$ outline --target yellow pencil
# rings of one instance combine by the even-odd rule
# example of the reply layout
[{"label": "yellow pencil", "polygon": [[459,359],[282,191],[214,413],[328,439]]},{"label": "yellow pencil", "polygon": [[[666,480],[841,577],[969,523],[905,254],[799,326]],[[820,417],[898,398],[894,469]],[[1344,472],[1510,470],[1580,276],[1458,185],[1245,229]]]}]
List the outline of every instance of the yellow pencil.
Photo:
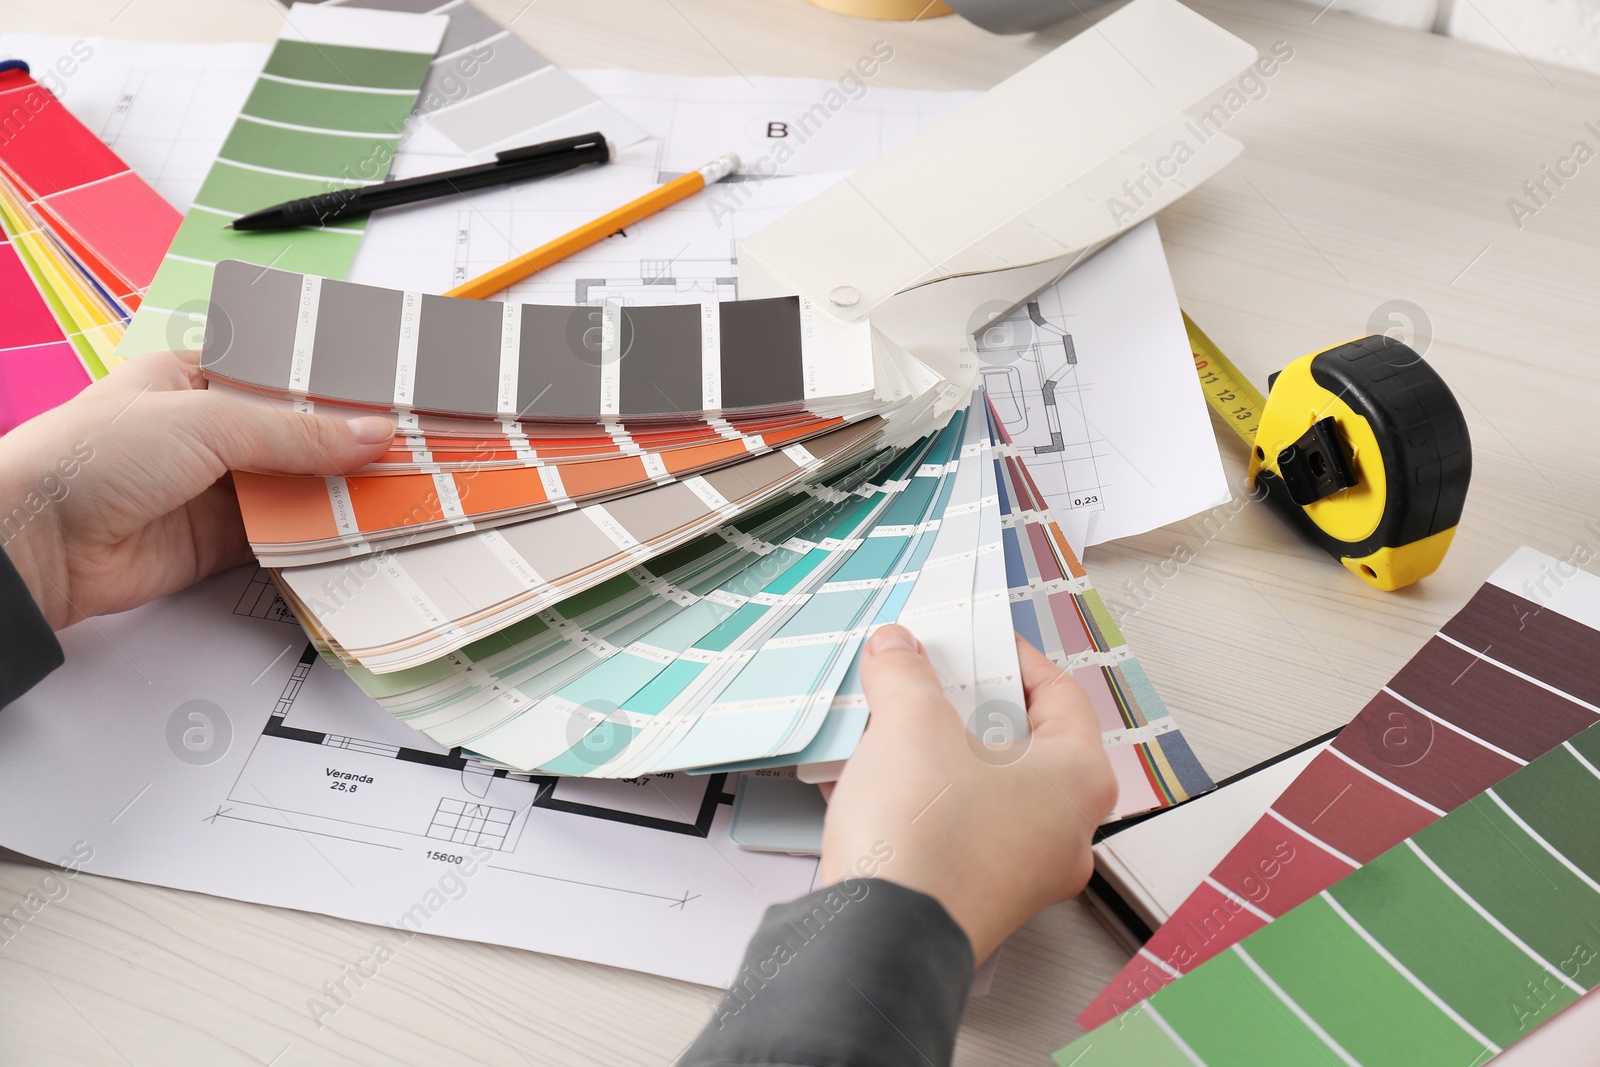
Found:
[{"label": "yellow pencil", "polygon": [[728,176],[736,170],[740,162],[737,154],[728,154],[662,185],[633,201],[505,264],[447,291],[444,295],[452,297],[483,298],[499,291],[671,205]]}]

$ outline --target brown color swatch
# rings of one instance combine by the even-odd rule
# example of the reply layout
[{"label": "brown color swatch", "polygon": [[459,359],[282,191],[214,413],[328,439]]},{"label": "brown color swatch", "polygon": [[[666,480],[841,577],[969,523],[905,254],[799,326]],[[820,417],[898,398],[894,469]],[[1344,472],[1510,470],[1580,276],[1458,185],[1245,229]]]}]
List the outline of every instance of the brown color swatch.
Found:
[{"label": "brown color swatch", "polygon": [[1434,637],[1389,683],[1392,691],[1488,743],[1530,761],[1595,722],[1598,716],[1577,704],[1484,661],[1450,643]]},{"label": "brown color swatch", "polygon": [[1600,706],[1600,671],[1592,668],[1600,662],[1600,633],[1556,611],[1542,608],[1533,602],[1487,583],[1456,616],[1446,623],[1440,632],[1517,670],[1538,678],[1588,703]]}]

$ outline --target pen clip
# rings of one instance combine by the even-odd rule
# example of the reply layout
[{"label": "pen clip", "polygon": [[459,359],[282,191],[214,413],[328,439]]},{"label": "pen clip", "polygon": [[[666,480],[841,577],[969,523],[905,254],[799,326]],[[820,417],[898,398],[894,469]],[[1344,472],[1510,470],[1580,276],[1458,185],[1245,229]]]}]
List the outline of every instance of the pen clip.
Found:
[{"label": "pen clip", "polygon": [[495,156],[498,163],[507,164],[545,158],[551,158],[586,149],[600,149],[600,160],[609,160],[610,152],[608,143],[601,132],[591,132],[585,134],[497,152]]}]

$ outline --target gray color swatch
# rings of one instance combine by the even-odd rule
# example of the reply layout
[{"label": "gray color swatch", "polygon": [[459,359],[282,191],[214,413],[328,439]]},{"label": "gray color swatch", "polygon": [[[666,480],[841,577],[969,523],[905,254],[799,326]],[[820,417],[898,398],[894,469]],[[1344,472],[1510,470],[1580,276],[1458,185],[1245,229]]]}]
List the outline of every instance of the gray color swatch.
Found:
[{"label": "gray color swatch", "polygon": [[[510,61],[497,56],[467,80],[471,96],[464,102],[436,112],[429,118],[434,126],[469,151],[498,142],[517,130],[532,130],[597,101],[593,93],[574,78],[552,68],[502,89],[489,98],[483,96],[491,87],[488,83],[502,74],[510,74],[504,81],[510,82],[531,71],[525,67],[513,70]],[[517,116],[514,124],[506,122],[508,114]]]},{"label": "gray color swatch", "polygon": [[724,409],[772,407],[801,404],[805,398],[798,297],[780,297],[722,303],[720,310],[722,397]]},{"label": "gray color swatch", "polygon": [[623,307],[621,315],[620,413],[623,417],[666,412],[696,417],[702,408],[700,310],[698,305]]},{"label": "gray color swatch", "polygon": [[309,388],[312,395],[384,408],[392,405],[403,293],[396,291],[326,279],[322,284],[314,349],[318,356],[313,360]]},{"label": "gray color swatch", "polygon": [[[217,267],[204,362],[209,373],[270,394],[287,395],[303,275],[228,260]],[[308,393],[314,399],[381,407],[392,406],[404,298],[401,291],[324,279],[318,301]],[[503,303],[422,295],[411,410],[450,416],[495,418],[498,411]],[[600,420],[604,309],[599,307],[522,304],[514,415],[532,419],[591,422]],[[623,307],[618,314],[616,414],[626,419],[694,419],[702,414],[700,309],[698,305]],[[723,410],[801,409],[805,404],[798,298],[784,297],[719,304]]]},{"label": "gray color swatch", "polygon": [[[570,511],[500,528],[500,534],[548,581],[558,581],[569,575],[595,566],[614,556],[617,550],[614,544],[599,534],[590,520],[579,511]],[[448,547],[450,541],[435,542]],[[502,564],[501,581],[505,580]]]},{"label": "gray color swatch", "polygon": [[712,512],[701,499],[681,483],[673,483],[658,488],[605,502],[603,506],[638,542],[647,543],[660,539],[684,527],[707,518]]},{"label": "gray color swatch", "polygon": [[[448,10],[449,25],[438,49],[438,56],[448,56],[478,42],[502,32],[502,27],[494,20],[470,4],[461,4]],[[496,42],[488,47],[498,53],[502,44],[509,48],[520,46],[520,42]],[[387,3],[400,2],[409,3],[415,0],[382,0]]]},{"label": "gray color swatch", "polygon": [[[792,475],[798,468],[797,464],[781,452],[772,452],[717,470],[708,472],[702,477],[725,498],[732,502],[737,502],[763,489],[767,486]],[[828,439],[824,436],[819,442]]]},{"label": "gray color swatch", "polygon": [[594,420],[600,404],[601,318],[600,308],[528,304],[522,310],[517,398],[519,417],[534,419],[569,419]]},{"label": "gray color swatch", "polygon": [[289,378],[302,276],[291,272],[275,271],[239,261],[221,261],[215,268],[202,355],[202,367],[221,376],[279,393],[286,388]]},{"label": "gray color swatch", "polygon": [[423,295],[421,303],[416,380],[413,407],[447,413],[492,414],[497,406],[497,380],[499,368],[499,340],[502,311],[501,303]]}]

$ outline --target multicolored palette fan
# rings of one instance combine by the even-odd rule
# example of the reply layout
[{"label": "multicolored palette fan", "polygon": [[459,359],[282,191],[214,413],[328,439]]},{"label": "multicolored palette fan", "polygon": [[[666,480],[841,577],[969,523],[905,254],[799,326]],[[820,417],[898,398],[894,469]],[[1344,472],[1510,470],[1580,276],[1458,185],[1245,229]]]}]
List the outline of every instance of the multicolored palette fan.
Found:
[{"label": "multicolored palette fan", "polygon": [[1439,1065],[1478,1063],[1508,1047],[1600,982],[1600,846],[1591,814],[1600,809],[1600,682],[1592,668],[1600,652],[1600,579],[1582,573],[1549,589],[1554,561],[1525,549],[1506,564],[1302,773],[1081,1018],[1101,1028],[1056,1055],[1062,1065],[1300,1063]]}]

